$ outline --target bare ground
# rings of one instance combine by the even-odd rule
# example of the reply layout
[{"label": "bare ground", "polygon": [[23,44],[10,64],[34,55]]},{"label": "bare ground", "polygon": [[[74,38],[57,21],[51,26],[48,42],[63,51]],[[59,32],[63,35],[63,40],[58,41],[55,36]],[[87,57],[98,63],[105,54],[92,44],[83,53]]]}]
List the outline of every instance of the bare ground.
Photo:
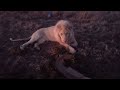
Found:
[{"label": "bare ground", "polygon": [[74,55],[70,55],[74,57],[70,59],[74,61],[69,65],[72,67],[85,75],[94,79],[119,79],[120,77],[120,41],[119,43],[120,35],[120,12],[110,11],[68,11],[70,12],[65,11],[59,12],[55,11],[53,12],[53,16],[49,18],[47,16],[48,12],[46,11],[0,11],[0,78],[10,78],[31,79],[66,79],[62,75],[58,73],[52,64],[54,63],[55,59],[61,55],[69,55],[67,51],[61,46],[57,43],[53,42],[45,42],[44,44],[40,45],[41,49],[42,50],[38,51],[30,46],[23,51],[19,50],[19,46],[25,42],[13,42],[9,41],[9,37],[16,38],[29,37],[30,35],[38,29],[43,27],[47,27],[55,24],[58,20],[62,19],[66,19],[72,21],[74,25],[75,32],[75,36],[78,42],[78,52]]}]

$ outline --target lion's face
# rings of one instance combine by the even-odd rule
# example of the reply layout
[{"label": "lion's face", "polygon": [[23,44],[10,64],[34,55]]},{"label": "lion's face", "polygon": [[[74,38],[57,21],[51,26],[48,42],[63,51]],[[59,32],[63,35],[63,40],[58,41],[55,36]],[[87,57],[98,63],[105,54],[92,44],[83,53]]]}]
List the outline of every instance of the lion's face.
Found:
[{"label": "lion's face", "polygon": [[61,42],[66,43],[71,45],[74,44],[75,46],[75,42],[77,46],[77,43],[74,36],[73,27],[71,23],[67,21],[63,20],[62,20],[58,22],[56,26],[57,26],[58,30],[58,34],[61,40]]},{"label": "lion's face", "polygon": [[59,35],[61,39],[61,41],[65,43],[69,43],[70,39],[72,36],[72,30],[68,29],[69,30],[65,30],[68,28],[63,28],[59,33]]}]

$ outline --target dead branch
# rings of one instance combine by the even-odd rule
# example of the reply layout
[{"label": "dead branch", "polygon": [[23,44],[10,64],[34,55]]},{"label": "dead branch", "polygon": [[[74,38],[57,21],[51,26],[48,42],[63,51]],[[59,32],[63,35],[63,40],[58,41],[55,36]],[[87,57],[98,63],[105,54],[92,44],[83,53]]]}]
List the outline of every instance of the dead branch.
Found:
[{"label": "dead branch", "polygon": [[60,59],[56,60],[55,65],[56,69],[62,74],[64,75],[62,76],[64,76],[68,79],[91,79],[87,77],[77,71],[70,67],[68,67],[68,68],[64,66],[64,61],[62,60],[58,60]]}]

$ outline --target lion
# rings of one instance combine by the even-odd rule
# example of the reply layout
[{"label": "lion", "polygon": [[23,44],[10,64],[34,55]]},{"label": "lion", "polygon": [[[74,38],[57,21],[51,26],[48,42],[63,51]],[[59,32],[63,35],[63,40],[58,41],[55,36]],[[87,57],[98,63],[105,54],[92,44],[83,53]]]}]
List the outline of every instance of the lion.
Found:
[{"label": "lion", "polygon": [[30,40],[19,47],[21,48],[19,49],[24,50],[24,48],[30,44],[34,43],[34,47],[39,50],[40,50],[39,45],[45,42],[46,41],[53,41],[57,42],[66,48],[66,50],[70,51],[68,52],[74,54],[76,52],[75,48],[72,47],[77,47],[78,44],[75,38],[73,28],[72,22],[71,24],[69,21],[65,20],[59,20],[56,24],[56,25],[50,27],[44,28],[39,29],[30,36],[30,37],[22,39],[18,39],[14,40],[11,38],[10,39],[11,41],[15,41]]}]

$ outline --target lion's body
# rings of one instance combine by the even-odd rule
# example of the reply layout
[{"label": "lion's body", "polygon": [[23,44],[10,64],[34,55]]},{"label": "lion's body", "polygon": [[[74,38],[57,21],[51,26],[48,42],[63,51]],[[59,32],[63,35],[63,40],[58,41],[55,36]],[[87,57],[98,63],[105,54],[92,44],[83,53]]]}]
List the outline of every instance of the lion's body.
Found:
[{"label": "lion's body", "polygon": [[[74,53],[77,51],[72,47],[69,45],[77,46],[77,41],[75,40],[74,33],[72,29],[72,28],[69,28],[69,26],[72,27],[71,26],[69,22],[65,20],[61,20],[54,26],[53,26],[46,28],[42,28],[33,33],[29,41],[20,46],[21,47],[19,48],[23,50],[24,48],[30,44],[31,44],[35,42],[36,42],[34,46],[36,47],[34,48],[40,49],[39,46],[41,44],[45,42],[46,41],[55,41],[62,45],[68,50],[69,50],[70,53]],[[20,41],[18,40],[10,40],[13,41]]]}]

